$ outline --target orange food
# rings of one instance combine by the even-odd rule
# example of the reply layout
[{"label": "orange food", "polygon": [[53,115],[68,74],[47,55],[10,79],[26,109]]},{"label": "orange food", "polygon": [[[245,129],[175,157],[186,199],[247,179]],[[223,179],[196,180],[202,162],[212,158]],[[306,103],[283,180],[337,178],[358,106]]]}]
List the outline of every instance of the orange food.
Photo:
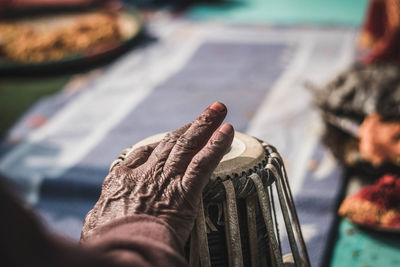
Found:
[{"label": "orange food", "polygon": [[52,25],[45,25],[50,23],[43,23],[37,27],[31,27],[25,24],[22,25],[9,23],[0,23],[0,35],[1,49],[4,57],[14,61],[25,62],[32,62],[36,63],[46,61],[59,60],[69,55],[80,52],[106,42],[111,42],[120,40],[120,33],[118,23],[116,17],[109,13],[103,12],[84,14],[72,19],[66,20],[56,26]]}]

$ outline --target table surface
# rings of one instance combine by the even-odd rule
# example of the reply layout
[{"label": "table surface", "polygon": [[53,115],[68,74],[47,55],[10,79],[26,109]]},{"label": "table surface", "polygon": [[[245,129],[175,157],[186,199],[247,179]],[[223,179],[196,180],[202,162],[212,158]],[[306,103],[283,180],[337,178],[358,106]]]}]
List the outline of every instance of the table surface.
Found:
[{"label": "table surface", "polygon": [[331,267],[381,267],[379,266],[391,267],[400,266],[400,234],[377,232],[361,228],[344,219],[340,223],[336,244],[331,264]]}]

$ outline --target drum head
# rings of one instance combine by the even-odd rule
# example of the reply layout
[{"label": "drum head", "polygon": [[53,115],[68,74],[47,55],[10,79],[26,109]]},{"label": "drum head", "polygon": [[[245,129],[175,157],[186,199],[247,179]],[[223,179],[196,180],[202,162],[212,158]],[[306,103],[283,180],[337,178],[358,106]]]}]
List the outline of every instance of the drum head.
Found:
[{"label": "drum head", "polygon": [[[253,137],[247,135],[239,132],[235,132],[234,139],[231,146],[224,156],[211,176],[211,180],[214,180],[218,177],[223,180],[236,175],[241,175],[248,172],[261,165],[265,159],[266,155],[263,147],[259,141]],[[164,137],[166,133],[162,133],[147,138],[137,143],[132,147],[131,151],[141,146],[142,146],[158,142]]]}]

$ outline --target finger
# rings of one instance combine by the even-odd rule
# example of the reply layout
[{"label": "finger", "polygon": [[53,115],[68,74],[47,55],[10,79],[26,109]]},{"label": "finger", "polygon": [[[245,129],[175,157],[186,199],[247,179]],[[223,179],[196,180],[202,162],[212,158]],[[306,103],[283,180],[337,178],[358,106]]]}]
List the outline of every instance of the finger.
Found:
[{"label": "finger", "polygon": [[187,130],[191,125],[191,123],[189,123],[177,129],[166,134],[165,136],[159,143],[155,148],[151,154],[148,159],[148,161],[152,161],[157,162],[162,161],[166,161],[170,153],[176,142],[182,134],[186,132]]},{"label": "finger", "polygon": [[212,173],[219,163],[223,156],[230,146],[233,140],[234,132],[232,125],[228,124],[223,124],[213,135],[205,147],[194,156],[188,167],[182,180],[182,186],[186,193],[195,197],[200,196]]},{"label": "finger", "polygon": [[225,105],[219,102],[216,102],[209,106],[197,119],[193,121],[191,126],[185,133],[180,136],[172,150],[165,164],[164,169],[166,176],[171,177],[184,174],[188,165],[196,153],[197,153],[203,148],[214,132],[220,125],[226,116],[227,112]]},{"label": "finger", "polygon": [[131,168],[135,168],[141,165],[146,162],[153,151],[158,145],[160,143],[158,142],[155,143],[143,146],[140,147],[129,152],[124,160],[121,164],[122,165]]}]

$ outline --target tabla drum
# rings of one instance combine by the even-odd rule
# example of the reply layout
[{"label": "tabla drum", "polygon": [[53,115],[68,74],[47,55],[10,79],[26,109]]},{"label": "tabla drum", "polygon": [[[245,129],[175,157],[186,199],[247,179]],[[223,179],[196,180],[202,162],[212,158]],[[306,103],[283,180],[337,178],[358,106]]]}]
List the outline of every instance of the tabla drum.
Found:
[{"label": "tabla drum", "polygon": [[[231,146],[213,173],[203,192],[203,199],[201,203],[199,213],[190,237],[185,249],[185,253],[191,267],[204,266],[250,266],[254,267],[263,266],[310,266],[307,250],[305,245],[283,162],[276,149],[272,146],[255,138],[239,132],[236,132]],[[160,134],[145,139],[124,151],[111,167],[124,159],[135,148],[160,141],[165,134]],[[283,220],[291,253],[282,256],[282,241],[280,237],[278,223],[280,214]]]}]

